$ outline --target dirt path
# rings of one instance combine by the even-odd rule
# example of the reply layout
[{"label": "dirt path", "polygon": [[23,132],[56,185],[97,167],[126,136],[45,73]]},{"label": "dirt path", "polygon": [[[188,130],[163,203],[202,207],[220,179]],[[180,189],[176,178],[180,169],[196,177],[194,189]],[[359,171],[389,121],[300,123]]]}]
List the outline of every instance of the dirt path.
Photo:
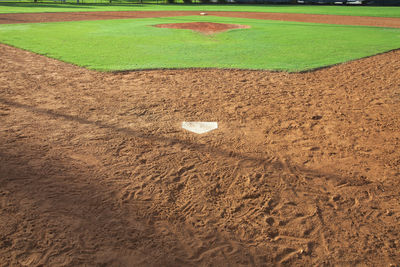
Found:
[{"label": "dirt path", "polygon": [[[176,16],[182,16],[199,15],[201,11],[130,11],[116,12],[79,12],[57,13],[35,13],[13,14],[0,14],[0,24],[23,23],[53,22],[66,21],[93,20],[118,19],[133,18],[167,17]],[[283,13],[240,12],[208,12],[207,10],[206,14],[214,16],[260,19],[290,21],[301,22],[322,23],[348,25],[357,25],[370,26],[385,27],[400,28],[400,18],[389,18],[371,17],[351,16],[329,15],[301,14]]]},{"label": "dirt path", "polygon": [[[81,265],[144,266],[176,266],[301,265],[356,265],[385,266],[400,264],[400,112],[400,50],[314,72],[300,74],[274,73],[265,71],[189,70],[148,71],[121,73],[98,73],[4,45],[0,46],[0,266],[76,266]],[[219,121],[219,129],[204,135],[195,135],[180,129],[180,122],[185,121]]]}]

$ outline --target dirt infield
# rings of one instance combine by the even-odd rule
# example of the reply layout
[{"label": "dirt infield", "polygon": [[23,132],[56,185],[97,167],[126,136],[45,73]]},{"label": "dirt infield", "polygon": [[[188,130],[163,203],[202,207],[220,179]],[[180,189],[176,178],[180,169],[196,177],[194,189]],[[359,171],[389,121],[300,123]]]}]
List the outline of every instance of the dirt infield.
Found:
[{"label": "dirt infield", "polygon": [[231,24],[222,23],[200,22],[192,22],[190,23],[176,23],[162,24],[154,25],[154,27],[165,28],[184,29],[188,29],[196,31],[205,34],[213,34],[223,32],[232,29],[249,28],[251,27],[247,25]]},{"label": "dirt infield", "polygon": [[[396,266],[400,263],[400,50],[311,72],[293,74],[262,71],[216,70],[168,70],[109,73],[94,72],[39,55],[0,44],[0,266],[277,266],[343,265]],[[150,16],[150,12],[89,12],[85,13],[0,14],[1,23],[56,21]],[[182,121],[218,121],[218,130],[202,135],[193,134],[179,128]],[[357,17],[337,16],[323,16],[320,22],[333,23],[330,19],[343,18],[334,23],[361,25]],[[376,22],[363,17],[376,26],[400,27],[399,20],[379,18]],[[264,16],[267,20],[283,14],[237,12],[228,16]],[[191,12],[168,12],[169,16],[187,15]],[[299,22],[300,14],[286,14]],[[309,20],[320,15],[306,15]]]},{"label": "dirt infield", "polygon": [[[165,17],[199,15],[201,11],[123,11],[121,12],[80,12],[58,13],[46,13],[0,14],[0,24],[25,23],[53,22],[68,21],[91,20],[119,19],[136,18]],[[328,15],[303,14],[281,13],[244,12],[220,12],[216,11],[212,12],[207,11],[206,13],[213,16],[232,17],[257,19],[276,20],[302,22],[321,23],[348,25],[357,25],[368,26],[387,27],[400,28],[400,18],[386,18],[372,17],[350,16]]]},{"label": "dirt infield", "polygon": [[[400,50],[304,74],[273,73],[265,71],[213,70],[176,70],[115,73],[98,73],[4,45],[0,47],[0,266],[197,266],[346,265],[387,266],[400,263],[400,93]],[[181,121],[218,121],[220,128],[204,135],[193,134],[179,128]]]}]

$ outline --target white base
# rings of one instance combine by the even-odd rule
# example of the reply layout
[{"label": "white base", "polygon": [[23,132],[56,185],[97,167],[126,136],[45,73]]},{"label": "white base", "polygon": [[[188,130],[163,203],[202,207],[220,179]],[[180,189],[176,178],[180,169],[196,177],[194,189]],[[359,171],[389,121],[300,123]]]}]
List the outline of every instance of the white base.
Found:
[{"label": "white base", "polygon": [[213,130],[218,128],[218,123],[216,122],[182,122],[182,128],[187,130],[198,134],[202,134]]}]

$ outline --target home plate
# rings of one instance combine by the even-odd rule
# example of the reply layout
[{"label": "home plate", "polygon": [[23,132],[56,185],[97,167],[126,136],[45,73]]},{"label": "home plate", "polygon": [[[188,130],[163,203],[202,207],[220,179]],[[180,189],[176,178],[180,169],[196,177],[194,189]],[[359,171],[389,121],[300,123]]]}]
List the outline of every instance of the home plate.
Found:
[{"label": "home plate", "polygon": [[213,130],[218,128],[218,123],[216,122],[182,122],[182,128],[187,130],[198,134],[202,134]]}]

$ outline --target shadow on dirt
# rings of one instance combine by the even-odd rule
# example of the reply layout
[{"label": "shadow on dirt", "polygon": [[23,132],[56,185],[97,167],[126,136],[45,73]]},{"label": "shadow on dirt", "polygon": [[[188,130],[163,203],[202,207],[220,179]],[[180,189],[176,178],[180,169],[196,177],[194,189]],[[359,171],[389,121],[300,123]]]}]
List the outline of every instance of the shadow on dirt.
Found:
[{"label": "shadow on dirt", "polygon": [[[161,219],[149,212],[150,201],[132,201],[127,205],[118,197],[122,184],[107,184],[108,174],[75,162],[66,155],[46,152],[46,144],[32,144],[27,140],[15,143],[0,151],[0,220],[8,221],[7,233],[3,232],[4,227],[0,227],[0,257],[9,259],[8,265],[13,266],[29,261],[30,265],[45,266],[61,261],[63,266],[74,266],[84,264],[104,266],[132,266],[133,262],[136,266],[190,266],[192,260],[188,256],[181,239],[190,240],[191,238],[179,233],[183,231],[183,225]],[[49,110],[0,99],[0,103],[16,108],[21,108],[40,115],[92,125],[102,128],[108,128],[120,133],[156,141],[177,142],[181,141],[176,139],[149,137],[129,129],[115,127],[99,122],[94,122],[74,116],[62,114]],[[216,231],[213,235],[219,236],[219,242],[226,244],[232,243]],[[240,254],[249,255],[246,247],[240,247]]]},{"label": "shadow on dirt", "polygon": [[194,150],[205,153],[217,154],[226,158],[236,158],[242,160],[246,160],[261,164],[267,164],[276,169],[285,169],[295,175],[301,174],[318,178],[324,177],[326,179],[335,181],[335,183],[343,183],[349,180],[348,178],[340,177],[336,175],[313,170],[291,164],[289,160],[280,160],[262,157],[256,157],[230,151],[221,150],[221,148],[211,147],[204,144],[194,143],[187,140],[162,136],[157,136],[133,130],[130,128],[123,128],[108,124],[105,122],[97,121],[93,121],[73,115],[62,114],[52,110],[40,108],[3,99],[0,98],[0,103],[18,108],[21,108],[39,114],[62,119],[88,125],[93,125],[100,128],[106,128],[126,135],[148,140],[155,142],[160,142],[170,145],[179,144],[190,150]]}]

